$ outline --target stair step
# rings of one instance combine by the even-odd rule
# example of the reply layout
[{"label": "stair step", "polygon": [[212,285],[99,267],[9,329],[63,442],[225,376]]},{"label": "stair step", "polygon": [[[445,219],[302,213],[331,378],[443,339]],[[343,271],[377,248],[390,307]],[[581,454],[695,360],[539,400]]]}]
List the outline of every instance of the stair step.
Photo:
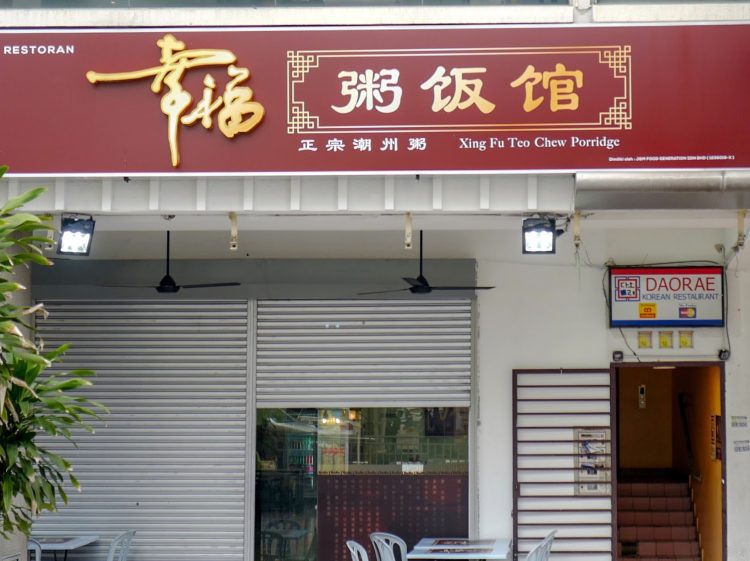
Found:
[{"label": "stair step", "polygon": [[689,541],[697,539],[697,533],[695,527],[691,526],[621,526],[618,529],[618,536],[621,541]]},{"label": "stair step", "polygon": [[[665,557],[640,557],[634,558],[622,557],[617,559],[620,561],[633,561],[635,558],[638,561],[665,561]],[[669,561],[701,561],[700,556],[691,556],[685,557],[682,556],[678,557],[670,557],[666,559]]]},{"label": "stair step", "polygon": [[626,496],[624,497],[618,496],[618,512],[627,511],[687,511],[692,509],[691,498],[687,496],[673,497],[640,497]]},{"label": "stair step", "polygon": [[631,483],[618,483],[618,497],[631,496],[668,497],[689,496],[689,488],[687,483],[667,482],[646,483],[644,482],[635,482]]},{"label": "stair step", "polygon": [[699,552],[694,555],[678,555],[680,554],[666,555],[657,553],[653,555],[639,555],[639,544],[636,542],[625,542],[627,543],[618,542],[618,552],[617,561],[652,561],[656,560],[663,561],[701,561]]},{"label": "stair step", "polygon": [[694,526],[694,520],[692,511],[640,511],[634,510],[622,511],[618,509],[618,525],[623,526]]},{"label": "stair step", "polygon": [[672,541],[668,542],[648,541],[640,541],[638,544],[638,553],[640,557],[671,557],[678,556],[687,557],[700,555],[699,546],[698,541]]}]

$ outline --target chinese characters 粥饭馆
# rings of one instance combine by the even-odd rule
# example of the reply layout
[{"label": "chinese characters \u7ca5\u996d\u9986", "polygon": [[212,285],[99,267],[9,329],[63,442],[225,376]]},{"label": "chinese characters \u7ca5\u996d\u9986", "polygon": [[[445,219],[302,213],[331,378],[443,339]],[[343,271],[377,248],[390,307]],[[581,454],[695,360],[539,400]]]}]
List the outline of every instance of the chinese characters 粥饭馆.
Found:
[{"label": "chinese characters \u7ca5\u996d\u9986", "polygon": [[[330,105],[332,109],[341,114],[348,114],[361,107],[368,111],[375,110],[382,113],[392,113],[399,109],[404,91],[398,83],[400,75],[399,69],[382,69],[378,72],[367,68],[363,72],[351,71],[340,71],[337,78],[341,79],[341,94],[349,99],[343,106]],[[475,76],[488,73],[486,67],[451,68],[449,72],[443,65],[437,66],[431,76],[420,85],[421,90],[432,90],[433,98],[431,108],[433,112],[452,112],[456,110],[465,110],[473,106],[483,113],[488,114],[495,110],[496,104],[480,95],[485,81]],[[568,70],[564,64],[556,63],[554,71],[539,72],[533,65],[528,65],[521,75],[510,83],[512,89],[524,85],[523,111],[528,112],[536,110],[545,100],[544,95],[535,95],[537,86],[549,92],[549,107],[552,112],[563,110],[576,111],[580,101],[576,90],[583,87],[583,72],[579,70]]]}]

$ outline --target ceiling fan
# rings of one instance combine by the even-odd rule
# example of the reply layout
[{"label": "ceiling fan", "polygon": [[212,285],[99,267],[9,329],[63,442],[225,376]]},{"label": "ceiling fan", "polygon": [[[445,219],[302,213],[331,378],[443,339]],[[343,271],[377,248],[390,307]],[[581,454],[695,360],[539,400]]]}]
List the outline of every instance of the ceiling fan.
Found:
[{"label": "ceiling fan", "polygon": [[160,293],[175,293],[182,289],[219,287],[238,286],[242,283],[236,282],[206,283],[196,284],[190,284],[178,285],[170,274],[170,231],[167,231],[166,258],[166,273],[160,280],[158,285],[117,285],[122,287],[123,286],[147,288],[153,288]]},{"label": "ceiling fan", "polygon": [[358,293],[361,295],[378,294],[396,292],[409,291],[413,294],[428,294],[434,291],[456,291],[479,290],[486,290],[496,288],[492,286],[431,286],[423,274],[423,231],[420,229],[420,239],[419,274],[417,278],[407,277],[401,277],[409,286],[405,288],[380,291],[366,292]]}]

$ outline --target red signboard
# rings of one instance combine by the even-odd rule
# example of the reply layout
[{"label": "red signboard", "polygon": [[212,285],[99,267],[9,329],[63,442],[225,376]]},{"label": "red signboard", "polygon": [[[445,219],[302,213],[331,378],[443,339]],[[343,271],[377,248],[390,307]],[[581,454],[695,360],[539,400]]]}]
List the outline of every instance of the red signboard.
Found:
[{"label": "red signboard", "polygon": [[515,27],[278,28],[272,29],[11,31],[0,32],[0,131],[0,160],[15,175],[96,174],[103,175],[170,174],[442,173],[593,170],[750,168],[750,136],[744,116],[750,89],[750,25],[601,26]]}]

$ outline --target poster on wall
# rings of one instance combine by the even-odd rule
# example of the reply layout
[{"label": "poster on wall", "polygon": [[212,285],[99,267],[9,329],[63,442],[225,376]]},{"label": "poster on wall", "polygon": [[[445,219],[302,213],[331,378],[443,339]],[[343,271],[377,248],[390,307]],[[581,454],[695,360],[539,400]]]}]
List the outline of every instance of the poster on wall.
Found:
[{"label": "poster on wall", "polygon": [[576,478],[577,482],[576,495],[607,495],[611,493],[611,454],[610,431],[606,429],[577,428],[575,432],[576,452]]},{"label": "poster on wall", "polygon": [[610,267],[609,272],[609,297],[610,327],[678,326],[709,327],[724,327],[724,269],[720,266],[696,266],[692,267]]},{"label": "poster on wall", "polygon": [[0,75],[4,76],[0,121],[9,133],[0,136],[0,160],[16,176],[52,175],[125,176],[149,175],[400,174],[605,170],[750,169],[746,121],[736,116],[746,113],[750,58],[750,24],[589,26],[450,26],[306,27],[0,30]]}]

